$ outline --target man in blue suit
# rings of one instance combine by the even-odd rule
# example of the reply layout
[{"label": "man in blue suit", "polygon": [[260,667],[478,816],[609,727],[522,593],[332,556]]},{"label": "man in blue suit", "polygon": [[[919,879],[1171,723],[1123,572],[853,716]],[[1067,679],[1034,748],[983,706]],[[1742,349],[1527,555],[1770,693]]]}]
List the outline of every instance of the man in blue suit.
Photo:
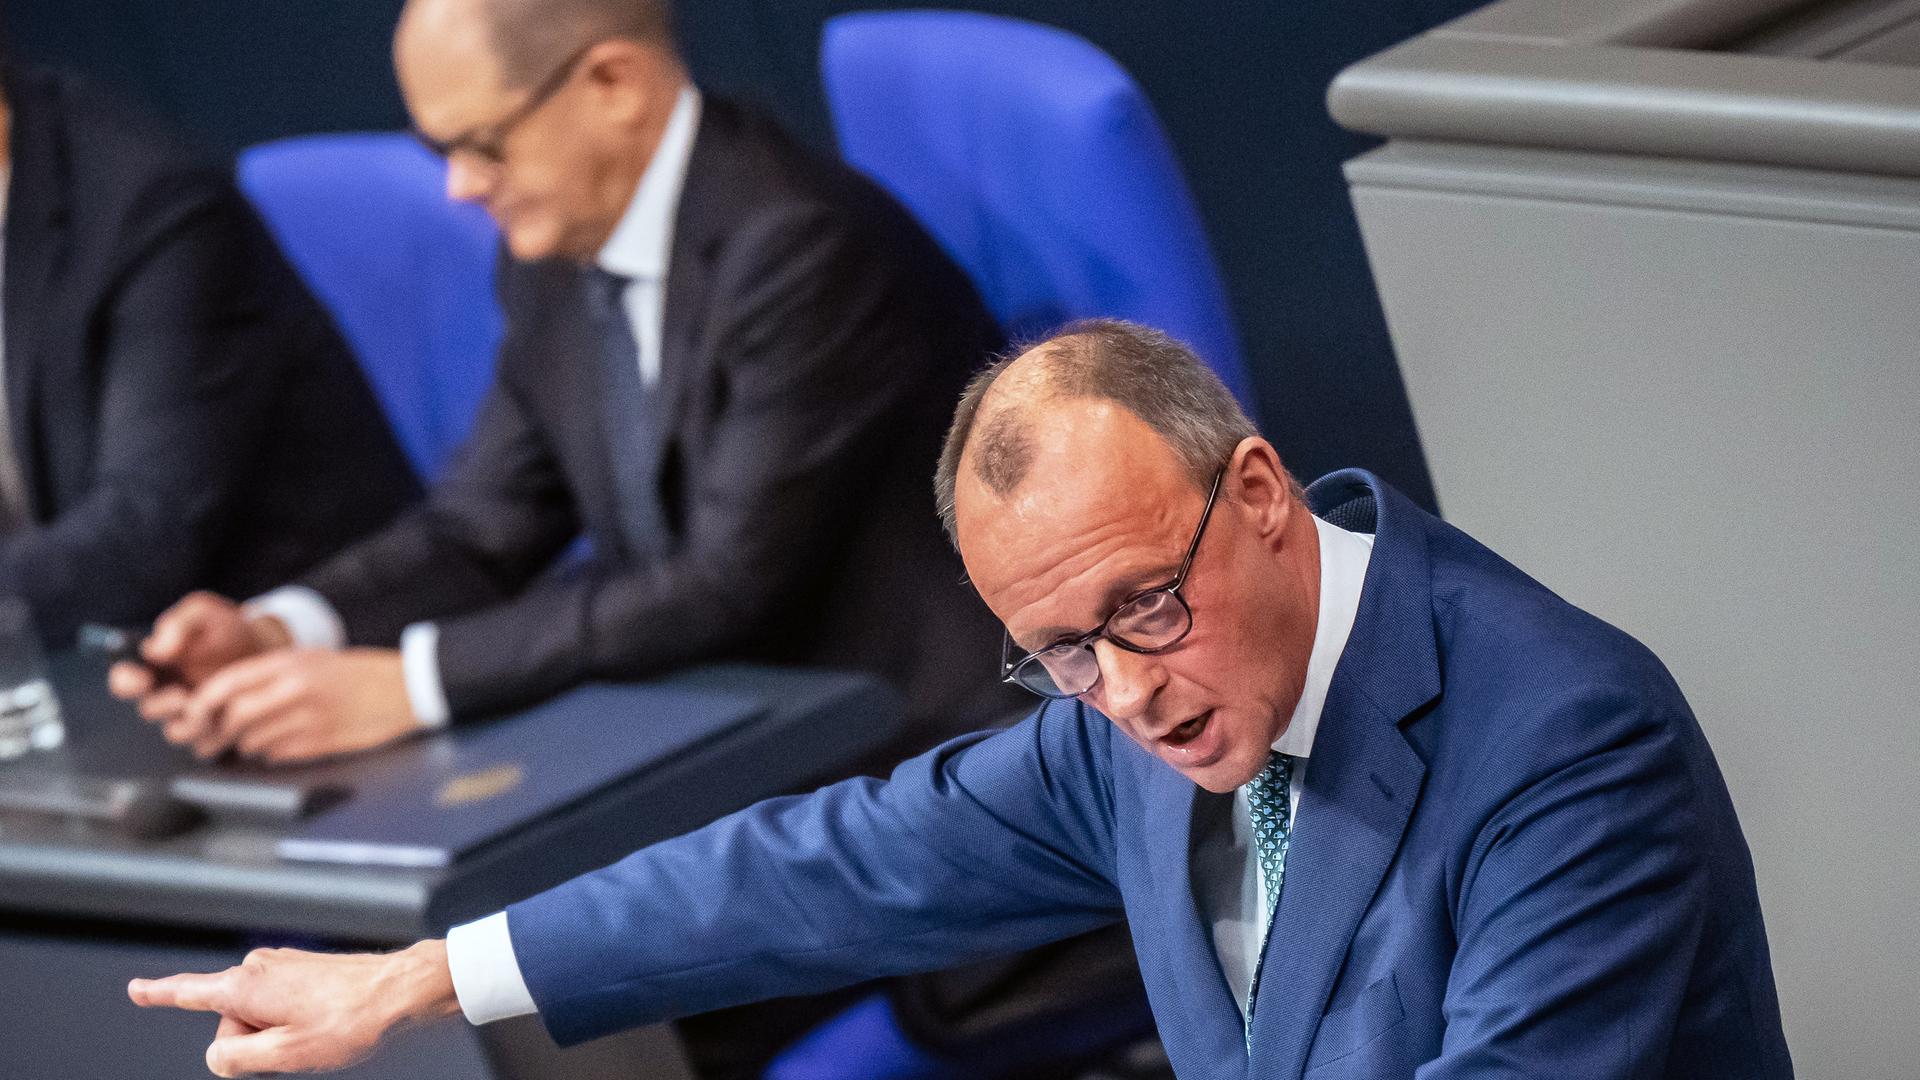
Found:
[{"label": "man in blue suit", "polygon": [[388,957],[261,952],[227,972],[132,983],[133,1000],[222,1013],[209,1061],[218,1074],[338,1067],[368,1054],[393,1025],[463,1010],[475,1023],[535,1009],[563,1044],[695,1010],[947,965],[1128,920],[1167,1053],[1181,1077],[1770,1080],[1791,1076],[1750,860],[1717,766],[1679,690],[1654,656],[1362,472],[1334,473],[1303,494],[1220,385],[1182,346],[1144,328],[1103,321],[1076,326],[983,375],[962,401],[938,478],[943,509],[976,588],[1008,628],[1007,677],[1054,700],[1012,730],[963,738],[904,765],[887,781],[858,780],[756,807]]}]

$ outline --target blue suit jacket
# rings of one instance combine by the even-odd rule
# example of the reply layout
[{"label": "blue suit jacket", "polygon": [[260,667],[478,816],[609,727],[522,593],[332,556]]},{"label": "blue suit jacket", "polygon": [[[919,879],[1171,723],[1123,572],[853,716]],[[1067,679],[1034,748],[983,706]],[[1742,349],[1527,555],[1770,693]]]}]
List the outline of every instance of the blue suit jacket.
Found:
[{"label": "blue suit jacket", "polygon": [[755,807],[510,908],[509,925],[519,963],[550,1032],[564,1043],[691,1011],[953,963],[1063,937],[1125,916],[1166,1048],[1181,1078],[1646,1078],[1760,1080],[1791,1076],[1749,855],[1715,761],[1681,694],[1657,658],[1624,634],[1585,614],[1363,472],[1342,472],[1314,484],[1309,498],[1320,517],[1377,536],[1355,625],[1330,687],[1290,849],[1286,887],[1269,940],[1250,1048],[1196,901],[1189,861],[1195,824],[1220,802],[1146,754],[1097,713],[1075,702],[1053,703],[1008,731],[960,739],[900,767],[887,783],[863,779]]}]

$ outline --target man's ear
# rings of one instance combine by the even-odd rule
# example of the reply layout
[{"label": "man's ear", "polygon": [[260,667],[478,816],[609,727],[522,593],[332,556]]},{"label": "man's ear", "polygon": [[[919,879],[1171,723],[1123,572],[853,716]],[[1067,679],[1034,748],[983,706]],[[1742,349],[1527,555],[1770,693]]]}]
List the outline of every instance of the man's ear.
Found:
[{"label": "man's ear", "polygon": [[623,123],[638,123],[660,106],[658,95],[663,61],[653,48],[640,42],[615,38],[597,43],[589,49],[580,62],[584,79],[602,99],[609,114]]},{"label": "man's ear", "polygon": [[1293,513],[1298,504],[1293,494],[1293,484],[1275,449],[1263,438],[1253,436],[1242,440],[1236,447],[1227,467],[1227,491],[1241,514],[1254,526],[1256,533],[1277,549],[1284,538]]}]

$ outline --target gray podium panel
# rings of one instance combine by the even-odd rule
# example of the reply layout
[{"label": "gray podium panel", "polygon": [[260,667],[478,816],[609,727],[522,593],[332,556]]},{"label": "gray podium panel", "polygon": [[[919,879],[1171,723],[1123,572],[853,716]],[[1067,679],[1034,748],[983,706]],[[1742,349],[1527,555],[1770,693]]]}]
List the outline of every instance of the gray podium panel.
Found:
[{"label": "gray podium panel", "polygon": [[1802,1076],[1865,1080],[1919,1076],[1920,854],[1911,820],[1920,764],[1920,550],[1920,362],[1920,2],[1879,0],[1845,3],[1508,0],[1348,70],[1329,95],[1341,121],[1390,140],[1346,171],[1441,505],[1447,517],[1566,596],[1642,638],[1669,664],[1697,711],[1727,775],[1754,855],[1791,1048]]}]

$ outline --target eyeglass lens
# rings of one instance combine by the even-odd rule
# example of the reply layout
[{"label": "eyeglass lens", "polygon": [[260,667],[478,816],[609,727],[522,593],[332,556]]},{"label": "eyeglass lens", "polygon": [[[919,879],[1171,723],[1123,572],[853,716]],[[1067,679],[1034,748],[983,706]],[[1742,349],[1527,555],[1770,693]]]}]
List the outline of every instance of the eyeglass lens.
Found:
[{"label": "eyeglass lens", "polygon": [[1192,618],[1185,604],[1169,589],[1159,589],[1134,598],[1113,614],[1099,635],[1089,641],[1061,645],[1038,652],[1016,667],[1011,674],[1015,681],[1032,692],[1051,697],[1071,697],[1087,691],[1099,680],[1099,668],[1092,642],[1102,635],[1133,652],[1153,652],[1172,646],[1188,633]]}]

